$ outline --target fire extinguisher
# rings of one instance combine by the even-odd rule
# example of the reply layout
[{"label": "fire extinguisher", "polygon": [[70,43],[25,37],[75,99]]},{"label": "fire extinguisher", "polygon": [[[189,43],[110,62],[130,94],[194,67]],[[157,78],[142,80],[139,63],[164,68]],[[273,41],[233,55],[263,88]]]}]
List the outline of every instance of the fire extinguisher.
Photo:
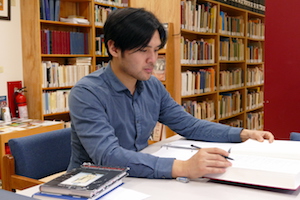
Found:
[{"label": "fire extinguisher", "polygon": [[16,116],[19,118],[24,119],[28,119],[28,113],[26,99],[25,95],[23,93],[25,92],[25,88],[27,87],[22,87],[24,88],[17,89],[15,92],[15,96],[16,112]]}]

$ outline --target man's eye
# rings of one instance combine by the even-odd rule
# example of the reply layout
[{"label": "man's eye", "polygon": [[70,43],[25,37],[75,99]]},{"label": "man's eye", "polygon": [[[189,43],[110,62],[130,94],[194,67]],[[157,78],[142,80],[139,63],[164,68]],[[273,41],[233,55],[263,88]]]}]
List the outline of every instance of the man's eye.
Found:
[{"label": "man's eye", "polygon": [[139,49],[139,51],[144,52],[148,51],[145,49]]}]

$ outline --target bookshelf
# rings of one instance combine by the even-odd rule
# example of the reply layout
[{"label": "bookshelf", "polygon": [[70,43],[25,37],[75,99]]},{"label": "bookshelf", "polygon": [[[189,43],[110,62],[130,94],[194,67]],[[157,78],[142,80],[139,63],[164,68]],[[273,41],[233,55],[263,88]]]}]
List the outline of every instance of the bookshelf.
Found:
[{"label": "bookshelf", "polygon": [[[166,79],[162,82],[171,95],[179,104],[192,105],[202,103],[197,107],[207,108],[201,114],[201,118],[211,121],[228,124],[234,126],[242,126],[246,128],[263,129],[264,57],[264,22],[265,16],[258,9],[252,10],[230,5],[229,1],[199,0],[131,0],[127,2],[129,7],[142,7],[154,13],[162,23],[168,23],[168,38],[167,48],[160,51],[160,56],[164,56],[166,60]],[[58,62],[61,66],[67,64],[70,58],[91,58],[89,72],[94,71],[108,62],[108,58],[101,46],[101,36],[103,32],[103,23],[97,13],[101,11],[110,12],[110,9],[120,8],[124,6],[108,4],[111,1],[101,2],[90,0],[61,0],[60,17],[66,17],[70,15],[79,15],[89,20],[90,24],[75,24],[57,21],[41,20],[39,11],[40,9],[39,0],[34,0],[31,4],[21,3],[23,53],[24,84],[27,88],[28,109],[30,118],[41,119],[61,119],[65,121],[69,121],[69,111],[64,111],[46,114],[43,107],[43,93],[62,90],[69,90],[72,86],[47,87],[43,86],[43,71],[41,65],[42,61]],[[45,54],[41,44],[41,30],[76,32],[84,33],[86,48],[80,54],[60,53]],[[194,28],[192,23],[195,17],[193,8],[204,8],[208,5],[212,15],[206,16],[208,20],[205,29],[198,19],[199,27]],[[190,83],[188,87],[184,85],[185,77],[200,83],[197,73],[201,80],[201,73],[206,79],[206,88],[197,87]],[[170,130],[166,130],[166,138],[175,134]],[[233,103],[236,107],[229,107],[227,103]],[[204,49],[206,53],[204,57],[200,53]],[[190,9],[183,9],[187,4]],[[186,50],[193,49],[189,54]],[[225,18],[228,23],[223,24]],[[220,18],[220,12],[224,19]],[[187,92],[182,88],[188,88]],[[191,109],[194,113],[197,109]],[[190,13],[185,16],[185,12]]]},{"label": "bookshelf", "polygon": [[[188,1],[181,1],[181,7],[183,7],[181,30],[181,47],[182,51],[181,56],[182,88],[186,88],[181,93],[181,98],[182,104],[188,112],[203,119],[238,127],[263,130],[263,95],[264,73],[264,15],[260,13],[238,7],[237,3],[233,4],[225,3],[221,1]],[[213,49],[208,48],[204,48],[204,52],[211,52],[212,56],[210,55],[197,56],[188,51],[190,49],[194,49],[195,44],[200,46],[201,42],[208,46],[212,43]],[[204,74],[204,82],[199,81],[198,75],[202,81],[202,71]],[[197,20],[199,15],[202,11],[201,20]],[[187,51],[188,55],[188,61],[185,55]],[[198,51],[203,47],[197,47]]]},{"label": "bookshelf", "polygon": [[[172,22],[174,26],[174,60],[173,72],[174,80],[173,84],[174,92],[172,95],[176,101],[184,106],[190,105],[194,107],[188,109],[191,113],[195,112],[199,116],[195,105],[200,102],[200,107],[204,107],[207,109],[201,113],[201,118],[209,121],[247,128],[256,129],[263,129],[263,102],[264,80],[264,26],[263,1],[256,2],[262,4],[256,4],[252,1],[246,5],[239,5],[236,1],[194,0],[179,0],[165,1],[153,0],[149,1],[143,0],[131,0],[131,6],[136,7],[143,7],[151,11],[163,22]],[[202,8],[212,12],[205,17],[212,16],[204,28],[203,22],[197,21],[198,26],[194,27],[193,22],[195,19],[195,7],[197,11]],[[206,85],[210,86],[206,88],[197,87],[193,85],[200,80],[196,78],[200,71],[207,77]],[[201,51],[201,43],[204,43],[205,51],[208,53],[204,59],[197,53]],[[188,76],[193,83],[184,83]],[[234,107],[229,107],[228,103],[234,104]],[[187,52],[188,49],[194,49],[190,52]],[[223,16],[223,21],[220,15],[221,12]],[[183,9],[185,5],[189,9]],[[227,22],[222,24],[225,18]]]},{"label": "bookshelf", "polygon": [[[40,9],[40,0],[34,0],[29,4],[23,1],[20,2],[21,10],[22,40],[23,62],[23,77],[27,92],[26,93],[28,107],[29,117],[35,119],[57,120],[70,121],[69,114],[67,107],[67,97],[68,93],[77,80],[89,73],[94,71],[99,67],[108,62],[108,55],[97,52],[96,37],[102,33],[103,25],[98,20],[98,16],[103,17],[104,13],[96,14],[96,8],[104,8],[105,12],[117,8],[122,8],[128,5],[128,0],[119,1],[97,0],[59,0],[60,4],[59,17],[66,18],[69,16],[79,16],[87,20],[88,24],[57,21],[45,19]],[[51,73],[50,78],[46,75],[46,72]],[[50,99],[44,104],[45,98]],[[78,61],[88,58],[87,61]],[[44,80],[48,78],[49,83]],[[78,62],[85,62],[83,65]],[[55,106],[51,105],[51,102],[55,104]],[[54,4],[58,1],[53,0]],[[58,79],[64,77],[64,80]]]},{"label": "bookshelf", "polygon": [[[31,5],[21,1],[21,7],[23,54],[23,70],[24,84],[27,88],[26,94],[28,105],[28,110],[30,118],[38,119],[57,120],[70,121],[68,109],[59,109],[49,110],[44,108],[44,102],[45,97],[54,98],[62,98],[66,96],[77,80],[74,80],[62,85],[60,83],[50,84],[44,80],[48,78],[44,75],[48,64],[56,65],[54,69],[64,66],[64,70],[68,70],[67,66],[70,59],[91,58],[88,70],[88,72],[92,72],[107,64],[109,60],[108,56],[104,47],[102,39],[103,35],[103,26],[108,14],[115,9],[121,9],[130,5],[130,1],[124,0],[118,2],[122,3],[116,3],[118,1],[103,0],[60,0],[60,13],[59,17],[66,18],[71,15],[82,16],[89,21],[89,24],[78,24],[49,20],[41,19],[40,14],[40,0],[34,0]],[[56,52],[55,48],[50,50],[48,46],[42,42],[47,38],[43,35],[46,31],[50,31],[54,35],[58,32],[77,32],[84,33],[86,38],[84,42],[85,49],[79,53],[73,53],[60,47]],[[168,35],[169,39],[165,48],[159,51],[159,55],[164,57],[166,62],[165,78],[162,82],[172,96],[175,90],[173,85],[174,81],[173,70],[174,61],[173,57],[174,43],[174,35],[173,24],[168,21],[167,26]],[[168,129],[166,137],[170,136]],[[57,42],[65,41],[63,39]],[[64,43],[65,46],[70,44]]]}]

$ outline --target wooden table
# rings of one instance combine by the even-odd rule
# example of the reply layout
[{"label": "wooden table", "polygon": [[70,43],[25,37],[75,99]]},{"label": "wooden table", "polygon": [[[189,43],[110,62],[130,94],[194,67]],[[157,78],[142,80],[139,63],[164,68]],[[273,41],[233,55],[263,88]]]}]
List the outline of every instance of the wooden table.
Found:
[{"label": "wooden table", "polygon": [[47,121],[38,126],[33,128],[29,128],[24,130],[20,130],[6,133],[0,133],[0,156],[1,176],[2,178],[3,168],[3,164],[2,159],[6,152],[5,147],[9,140],[13,138],[17,138],[27,136],[45,132],[56,130],[64,128],[64,126],[63,122],[57,122]]}]

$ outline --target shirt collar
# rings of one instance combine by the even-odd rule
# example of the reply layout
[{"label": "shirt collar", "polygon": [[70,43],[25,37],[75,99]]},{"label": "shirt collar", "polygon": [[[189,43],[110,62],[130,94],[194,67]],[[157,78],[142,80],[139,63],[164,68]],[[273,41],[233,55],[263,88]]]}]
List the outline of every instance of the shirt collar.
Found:
[{"label": "shirt collar", "polygon": [[[106,66],[105,72],[107,75],[107,80],[111,85],[114,89],[115,91],[120,92],[127,90],[129,90],[124,85],[117,77],[112,70],[110,63]],[[136,86],[136,92],[140,93],[139,94],[143,91],[144,87],[144,85],[143,81],[139,81],[138,79]]]}]

